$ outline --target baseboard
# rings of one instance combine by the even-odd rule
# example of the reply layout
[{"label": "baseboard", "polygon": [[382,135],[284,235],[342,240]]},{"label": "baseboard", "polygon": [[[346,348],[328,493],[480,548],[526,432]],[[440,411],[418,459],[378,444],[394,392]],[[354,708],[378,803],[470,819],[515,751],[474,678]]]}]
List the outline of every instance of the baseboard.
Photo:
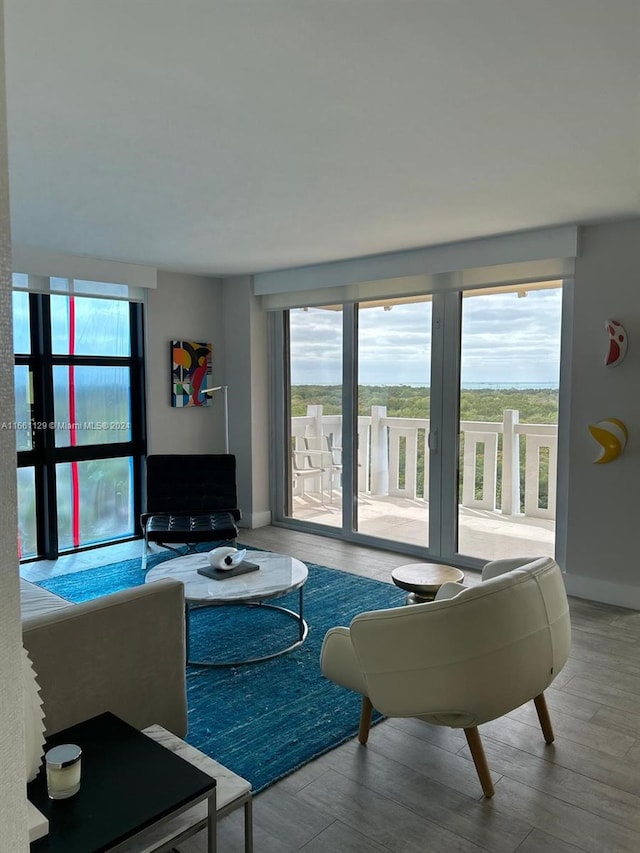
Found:
[{"label": "baseboard", "polygon": [[640,610],[640,586],[615,583],[594,578],[572,574],[565,572],[563,575],[568,595],[603,603],[619,606],[635,610]]},{"label": "baseboard", "polygon": [[238,524],[238,527],[248,529],[253,529],[271,525],[271,511],[262,511],[264,512],[252,513],[243,513],[243,517]]}]

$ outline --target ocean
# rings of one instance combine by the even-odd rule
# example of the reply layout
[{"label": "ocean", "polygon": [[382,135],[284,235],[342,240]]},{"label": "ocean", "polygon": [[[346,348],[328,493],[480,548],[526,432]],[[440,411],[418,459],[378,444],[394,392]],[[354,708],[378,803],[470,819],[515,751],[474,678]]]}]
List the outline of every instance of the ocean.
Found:
[{"label": "ocean", "polygon": [[558,382],[529,382],[462,382],[460,387],[464,390],[470,390],[493,389],[499,390],[508,389],[524,390],[533,389],[547,389],[558,390],[559,386]]}]

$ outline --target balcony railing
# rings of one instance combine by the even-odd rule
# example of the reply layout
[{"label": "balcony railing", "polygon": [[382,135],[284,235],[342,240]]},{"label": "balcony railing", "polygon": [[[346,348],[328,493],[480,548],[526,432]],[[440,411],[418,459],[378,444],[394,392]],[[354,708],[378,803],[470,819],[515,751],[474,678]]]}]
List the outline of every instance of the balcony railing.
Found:
[{"label": "balcony railing", "polygon": [[[556,501],[557,425],[520,423],[518,410],[505,409],[502,422],[486,422],[464,421],[460,423],[462,454],[462,474],[461,503],[464,507],[488,510],[511,516],[519,515],[555,519]],[[389,417],[385,406],[372,406],[370,416],[358,416],[358,491],[373,496],[394,496],[428,501],[430,419]],[[333,447],[341,445],[342,421],[341,415],[323,415],[323,406],[307,406],[307,415],[291,419],[292,438],[296,447],[303,448],[305,437],[327,435]],[[521,467],[524,463],[524,501],[521,501]]]}]

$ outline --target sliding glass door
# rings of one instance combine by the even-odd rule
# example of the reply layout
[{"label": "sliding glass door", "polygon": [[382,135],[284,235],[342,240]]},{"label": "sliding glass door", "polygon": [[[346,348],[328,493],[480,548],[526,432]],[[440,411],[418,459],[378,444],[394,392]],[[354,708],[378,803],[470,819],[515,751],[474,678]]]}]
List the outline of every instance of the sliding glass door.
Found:
[{"label": "sliding glass door", "polygon": [[562,289],[557,282],[479,294],[470,291],[462,301],[460,380],[458,535],[457,551],[489,559],[525,554],[554,554],[555,541],[556,486]]},{"label": "sliding glass door", "polygon": [[340,535],[346,539],[402,550],[426,559],[472,565],[505,555],[554,554],[562,285],[558,281],[487,289],[450,292],[293,310],[281,313],[273,353],[284,353],[280,377],[282,415],[281,443],[277,522]]},{"label": "sliding glass door", "polygon": [[406,302],[360,303],[357,312],[357,416],[357,460],[358,482],[354,531],[394,542],[429,546],[429,450],[432,304],[430,300],[412,300]]},{"label": "sliding glass door", "polygon": [[332,527],[342,527],[342,381],[343,359],[343,317],[342,306],[319,307],[289,311],[289,357],[287,363],[287,397],[289,414],[287,442],[290,449],[288,458],[290,491],[287,497],[288,514],[294,519],[305,520]]}]

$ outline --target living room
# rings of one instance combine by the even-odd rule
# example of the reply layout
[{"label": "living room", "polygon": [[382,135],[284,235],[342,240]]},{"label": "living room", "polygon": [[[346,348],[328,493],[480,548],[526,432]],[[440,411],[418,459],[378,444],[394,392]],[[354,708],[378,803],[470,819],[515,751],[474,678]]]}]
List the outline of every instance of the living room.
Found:
[{"label": "living room", "polygon": [[[408,558],[406,550],[376,550],[334,535],[326,539],[301,527],[281,527],[274,499],[274,451],[270,441],[271,374],[273,358],[270,327],[280,305],[288,304],[297,290],[306,294],[310,305],[318,304],[318,291],[334,300],[336,291],[356,287],[369,299],[378,287],[386,288],[387,295],[407,294],[408,279],[416,275],[416,265],[423,277],[458,274],[466,270],[492,270],[492,283],[498,282],[495,267],[512,266],[506,273],[514,280],[516,265],[528,266],[527,281],[545,265],[555,274],[560,270],[566,283],[563,312],[569,322],[563,335],[562,416],[559,443],[558,506],[555,555],[562,568],[565,585],[574,605],[574,634],[584,641],[576,643],[580,655],[565,672],[583,680],[593,678],[597,695],[591,697],[563,691],[563,681],[558,679],[552,718],[557,710],[562,733],[557,742],[572,750],[574,776],[562,775],[563,783],[580,787],[578,776],[589,777],[587,801],[558,793],[558,782],[548,778],[550,761],[526,766],[537,782],[529,786],[515,771],[506,808],[516,812],[517,791],[527,788],[529,813],[519,815],[523,822],[507,844],[501,831],[484,836],[490,811],[485,806],[474,811],[473,828],[460,832],[468,849],[558,850],[607,849],[601,845],[607,825],[594,801],[616,801],[614,823],[623,828],[617,849],[632,849],[638,827],[623,809],[631,810],[638,795],[631,770],[640,726],[631,706],[639,687],[634,686],[638,673],[630,659],[637,646],[637,617],[628,610],[640,610],[640,586],[635,569],[634,500],[640,465],[635,439],[640,410],[634,383],[630,383],[637,357],[634,343],[638,316],[636,249],[640,235],[640,213],[637,153],[637,117],[630,105],[636,96],[637,62],[632,47],[636,12],[630,3],[621,2],[604,12],[594,3],[566,3],[567,19],[524,18],[520,23],[505,17],[504,4],[495,4],[496,21],[510,21],[522,39],[527,27],[550,40],[543,43],[550,56],[566,45],[573,28],[568,15],[573,12],[582,40],[573,38],[571,55],[575,67],[580,68],[582,84],[568,85],[564,98],[535,114],[540,125],[534,143],[543,151],[543,141],[556,133],[559,150],[546,152],[536,161],[534,144],[521,156],[502,150],[503,172],[493,160],[493,173],[487,163],[476,163],[476,173],[488,175],[484,191],[465,201],[472,214],[473,224],[452,218],[447,230],[438,231],[439,206],[415,216],[411,232],[406,223],[385,236],[388,221],[400,216],[401,205],[390,206],[381,226],[371,222],[372,238],[368,244],[361,234],[340,244],[361,203],[349,208],[338,194],[328,200],[321,188],[320,167],[307,163],[312,179],[286,198],[291,211],[286,229],[277,216],[258,246],[259,227],[250,233],[242,215],[252,221],[254,202],[279,198],[278,180],[256,191],[259,168],[278,176],[284,163],[277,157],[260,159],[260,129],[269,130],[278,143],[282,141],[282,115],[271,127],[268,114],[255,110],[255,123],[241,124],[246,148],[236,149],[241,168],[235,176],[237,188],[243,190],[234,208],[215,201],[221,229],[225,218],[227,231],[212,244],[208,260],[196,255],[212,240],[209,233],[195,245],[201,219],[213,235],[217,227],[203,208],[188,212],[189,195],[203,179],[203,174],[187,179],[182,157],[172,161],[166,151],[156,160],[158,186],[164,187],[163,173],[173,172],[190,187],[170,202],[180,212],[172,222],[148,224],[138,204],[140,195],[150,192],[148,182],[127,200],[123,193],[129,183],[135,185],[135,176],[124,171],[117,179],[123,223],[118,223],[121,244],[110,243],[113,212],[92,219],[88,195],[78,196],[95,165],[78,163],[78,175],[68,173],[69,162],[58,161],[59,169],[47,182],[34,168],[30,179],[27,159],[36,155],[18,146],[34,131],[33,114],[40,110],[61,139],[73,128],[80,142],[72,159],[89,143],[82,139],[79,103],[63,120],[62,104],[49,101],[50,93],[36,85],[43,73],[34,68],[30,75],[25,71],[26,59],[17,63],[18,48],[33,39],[31,48],[47,56],[48,30],[55,35],[52,39],[61,51],[65,19],[62,8],[45,12],[37,27],[38,13],[27,2],[20,14],[17,3],[5,1],[5,38],[12,45],[8,51],[9,160],[14,258],[50,258],[89,256],[99,262],[128,263],[151,269],[156,275],[156,286],[145,290],[146,353],[147,453],[173,453],[187,447],[190,453],[223,452],[225,423],[222,395],[215,396],[210,407],[187,411],[170,407],[168,396],[168,342],[177,336],[214,343],[214,384],[228,386],[228,412],[231,450],[237,458],[238,503],[243,513],[240,541],[246,545],[287,553],[302,560],[364,573],[372,566],[383,575]],[[385,747],[383,727],[374,728],[371,745],[380,750],[377,768],[366,768],[353,743],[330,754],[256,797],[256,826],[262,837],[264,850],[281,841],[281,849],[413,849],[409,846],[396,846],[382,835],[363,835],[369,814],[358,810],[369,792],[376,790],[375,799],[382,809],[389,804],[380,795],[380,784],[366,774],[390,773],[389,743],[404,751],[422,737],[416,727],[385,724],[388,740]],[[10,511],[3,525],[2,590],[1,600],[3,681],[12,685],[17,658],[18,617],[14,514]],[[619,418],[630,431],[624,454],[610,465],[593,465],[597,450],[588,427],[607,418]],[[330,43],[331,15],[314,4],[316,17],[287,19],[288,4],[277,4],[284,17],[277,30],[301,39],[311,51],[317,26]],[[3,796],[2,826],[7,838],[16,839],[7,850],[21,850],[23,824],[14,818],[22,807],[22,792],[8,778],[20,778],[16,769],[3,783]],[[18,768],[21,760],[16,747],[20,728],[15,711],[21,700],[16,688],[8,688],[2,695],[2,718],[12,723],[3,727],[3,752],[9,768]],[[629,355],[614,371],[605,366],[606,344],[605,322],[612,317],[623,322],[630,335]],[[79,32],[91,32],[91,18],[113,40],[123,20],[90,3],[83,12],[63,3],[67,14],[78,13]],[[354,830],[335,803],[324,808],[306,807],[314,795],[318,800],[334,784],[361,819]],[[284,813],[301,807],[307,796],[303,822],[309,831],[305,834],[288,824],[286,831],[298,840],[285,847],[284,830],[276,831],[273,822],[284,821]],[[568,826],[577,826],[581,819],[593,819],[593,841],[578,830],[563,834],[557,826],[545,837],[545,813],[560,823],[565,803]],[[243,23],[222,4],[218,4],[230,17],[226,22],[237,40],[259,26],[271,33],[269,16],[252,5],[251,13],[260,15],[248,30],[233,29]],[[336,220],[332,242],[324,240],[315,217],[305,235],[295,219],[313,206],[322,221]],[[438,746],[428,751],[434,767],[456,774],[446,762],[439,766],[440,751],[456,754],[463,744],[444,737],[445,732],[438,730]],[[132,58],[137,35],[145,24],[136,11],[117,49]],[[427,37],[414,4],[406,4],[407,19],[396,36],[401,46],[414,21],[417,40]],[[3,484],[16,474],[14,436],[3,435]],[[410,113],[400,93],[382,91],[396,124]],[[432,781],[429,793],[443,810],[463,808],[460,800],[447,805],[450,788]],[[541,182],[547,168],[551,176],[537,198],[533,198],[534,181],[525,186],[513,181],[513,175],[536,173]],[[125,125],[151,89],[163,86],[151,78],[120,117]],[[338,19],[355,41],[364,11],[354,3],[353,18]],[[510,744],[500,739],[497,723],[493,731],[492,760],[505,760]],[[13,375],[9,368],[3,378],[3,412],[12,408]],[[349,158],[349,169],[335,169],[335,194],[341,184],[349,184],[358,161]],[[397,164],[403,155],[397,152],[392,181],[404,186],[415,178],[417,167],[408,176]],[[507,741],[518,728],[527,732],[531,718],[523,714],[505,725]],[[297,105],[302,117],[292,125],[297,133],[312,109],[303,109],[308,93],[297,91]],[[330,116],[352,111],[348,97],[329,102]],[[616,727],[624,731],[625,751],[612,753],[611,732]],[[400,764],[394,771],[395,784],[402,786],[403,773],[417,785],[426,783]],[[216,103],[234,114],[238,111],[229,86]],[[19,110],[15,99],[24,91],[37,99],[30,111]],[[155,131],[167,134],[170,145],[174,145],[167,110]],[[485,208],[492,193],[497,194],[496,207],[503,205],[502,219]],[[602,733],[602,749],[590,753],[584,732],[594,739]],[[37,188],[49,187],[40,209],[35,203],[32,180]],[[148,116],[164,114],[164,103],[157,93]],[[451,849],[452,837],[445,836],[433,841],[433,849]],[[403,814],[391,810],[389,820],[401,835]],[[184,234],[181,244],[182,261],[170,253],[180,231]],[[92,46],[87,37],[81,43],[82,56],[88,67]],[[175,22],[168,5],[156,24]],[[377,23],[400,26],[397,11]],[[122,78],[132,71],[125,63],[115,75],[122,91]],[[146,138],[139,160],[154,160]],[[218,74],[230,67],[219,53],[215,64]],[[579,732],[578,720],[592,720],[601,723]],[[21,270],[3,253],[5,272]],[[543,90],[558,82],[547,77],[535,80]],[[244,243],[233,244],[233,231],[249,234]],[[10,284],[3,280],[3,323]],[[511,756],[514,764],[528,761],[525,750]],[[153,230],[157,253],[150,253],[151,242],[140,248]],[[370,162],[361,182],[375,183]],[[322,130],[322,121],[310,125],[310,138]],[[334,165],[315,151],[324,171]],[[215,198],[219,183],[207,188],[208,199]],[[130,149],[135,151],[136,132],[131,125]],[[59,190],[66,180],[72,185],[66,197]],[[571,104],[575,114],[566,114],[566,127],[559,121]],[[374,42],[379,49],[385,43],[380,30]],[[235,829],[230,829],[230,843],[240,843]],[[166,46],[165,37],[158,31],[155,44]],[[404,791],[403,808],[412,802],[412,795]],[[11,366],[14,354],[7,349],[4,361]],[[552,67],[556,73],[572,63],[559,63]],[[438,199],[442,210],[447,205],[447,193]],[[97,88],[97,101],[111,96]],[[108,68],[109,47],[100,56]],[[543,194],[549,203],[533,209]],[[204,14],[202,4],[196,3],[193,14]],[[503,104],[505,112],[516,107],[514,101]],[[280,247],[288,242],[292,248],[287,256]],[[392,141],[386,135],[381,142],[381,149]],[[65,216],[51,214],[57,208],[65,210]],[[226,239],[230,251],[222,262]],[[551,795],[538,793],[547,784]],[[307,784],[311,786],[305,795],[297,796]],[[456,126],[458,139],[467,131]],[[580,100],[580,89],[592,91]],[[130,220],[123,215],[126,208],[132,209]],[[151,206],[163,207],[157,196]],[[613,672],[608,678],[603,670],[609,666]],[[69,232],[64,232],[63,221],[70,223]],[[189,20],[186,12],[176,20]],[[416,800],[408,810],[420,808]],[[575,156],[575,163],[569,161],[570,150]],[[259,816],[262,796],[264,817]],[[526,824],[529,832],[518,835]],[[180,216],[186,224],[177,228]],[[343,782],[352,777],[353,787]],[[426,198],[429,187],[421,187]],[[133,229],[143,221],[145,228]],[[590,673],[588,659],[595,665]],[[368,778],[372,789],[362,782]],[[190,263],[183,261],[191,252]],[[5,494],[14,495],[11,486]],[[375,190],[383,197],[385,190]]]}]

